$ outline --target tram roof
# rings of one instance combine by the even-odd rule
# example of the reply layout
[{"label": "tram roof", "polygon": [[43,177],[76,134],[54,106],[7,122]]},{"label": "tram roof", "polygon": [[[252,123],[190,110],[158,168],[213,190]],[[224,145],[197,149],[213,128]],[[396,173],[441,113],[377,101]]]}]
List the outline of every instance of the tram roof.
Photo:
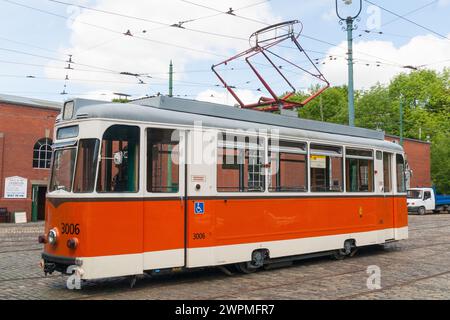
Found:
[{"label": "tram roof", "polygon": [[[109,103],[102,101],[93,101],[82,99],[75,99],[75,116],[82,118],[105,118],[121,120],[142,121],[191,125],[196,121],[201,121],[204,126],[235,129],[259,129],[262,124],[265,129],[280,128],[280,134],[292,134],[291,129],[298,129],[312,137],[318,138],[324,134],[332,134],[337,140],[341,140],[338,136],[347,136],[346,140],[357,142],[358,138],[378,140],[377,146],[388,144],[392,149],[394,143],[384,141],[384,132],[362,128],[354,127],[299,118],[283,115],[273,114],[259,111],[236,108],[231,106],[193,100],[163,96],[158,96],[134,101],[125,104],[121,103]],[[398,150],[402,148],[397,145]]]},{"label": "tram roof", "polygon": [[214,117],[219,118],[243,121],[269,125],[281,127],[285,127],[329,133],[360,137],[373,139],[384,140],[384,133],[379,131],[330,123],[298,118],[290,116],[275,114],[247,109],[243,109],[221,104],[163,96],[155,97],[138,100],[132,103],[136,104],[168,110]]}]

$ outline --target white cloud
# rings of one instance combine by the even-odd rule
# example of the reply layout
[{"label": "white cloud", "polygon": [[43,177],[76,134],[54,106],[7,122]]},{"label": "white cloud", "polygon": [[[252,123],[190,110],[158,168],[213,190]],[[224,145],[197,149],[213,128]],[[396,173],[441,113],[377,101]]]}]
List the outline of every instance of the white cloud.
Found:
[{"label": "white cloud", "polygon": [[[149,85],[168,81],[156,78],[167,78],[169,59],[174,60],[178,72],[182,72],[195,63],[201,61],[209,61],[208,65],[221,61],[235,52],[248,48],[248,41],[213,36],[172,27],[166,27],[156,24],[81,9],[74,23],[69,24],[71,29],[70,48],[60,48],[62,53],[72,54],[74,62],[98,66],[113,70],[135,73],[151,73],[154,79],[144,79]],[[171,24],[195,18],[211,15],[215,12],[175,0],[154,0],[150,1],[132,0],[127,1],[117,0],[99,0],[95,8],[99,9]],[[250,21],[239,19],[223,14],[214,17],[186,23],[185,27],[248,39],[249,35],[262,26]],[[70,78],[87,79],[104,79],[128,82],[128,84],[109,83],[89,84],[89,88],[94,89],[127,90],[135,87],[136,79],[107,73],[82,72],[74,70],[70,72]],[[241,12],[247,17],[268,22],[275,22],[281,19],[273,15],[270,3],[263,3],[255,7]],[[203,0],[194,1],[226,12],[231,7],[235,9],[255,2],[251,0],[229,0],[224,4]],[[87,25],[80,22],[93,24],[124,33],[129,29],[133,35],[149,39],[148,41],[114,33]],[[67,71],[50,68],[46,68],[47,76],[63,78]],[[161,41],[197,50],[192,51],[162,44]],[[209,55],[198,51],[215,52],[220,56]],[[90,69],[76,64],[74,64],[75,69]],[[61,62],[52,62],[49,66],[61,66]],[[183,76],[178,73],[174,78],[179,80]]]},{"label": "white cloud", "polygon": [[332,8],[322,14],[321,17],[323,20],[328,21],[337,21],[338,19],[336,15],[336,13],[335,8]]},{"label": "white cloud", "polygon": [[[237,102],[230,93],[224,89],[223,91],[219,91],[210,89],[203,91],[197,95],[196,100],[216,103],[230,105],[234,106]],[[256,103],[260,97],[251,91],[249,90],[239,89],[235,91],[239,97],[245,104],[250,103]]]},{"label": "white cloud", "polygon": [[[363,88],[367,89],[379,82],[386,85],[393,77],[399,73],[409,71],[400,67],[409,65],[414,67],[430,64],[426,67],[436,70],[441,70],[446,66],[450,66],[450,61],[441,62],[449,59],[450,43],[448,40],[443,40],[432,35],[426,35],[424,36],[416,36],[403,46],[396,48],[392,42],[384,41],[365,41],[355,42],[354,47],[354,57],[356,62],[354,66],[354,76],[355,88],[359,89]],[[332,85],[341,85],[347,83],[347,62],[344,57],[346,51],[339,48],[346,48],[346,43],[344,42],[337,47],[333,47],[328,51],[328,55],[333,55],[340,56],[335,60],[331,61],[328,59],[323,60],[325,64],[321,65],[321,69],[326,78],[330,81]],[[376,67],[376,61],[384,62],[378,67]],[[370,66],[365,66],[367,62]],[[361,53],[370,54],[365,55]]]},{"label": "white cloud", "polygon": [[112,99],[117,98],[119,98],[119,96],[115,94],[111,91],[107,90],[96,90],[92,91],[89,91],[84,93],[82,97],[82,98],[87,99],[97,100],[104,101],[112,101]]}]

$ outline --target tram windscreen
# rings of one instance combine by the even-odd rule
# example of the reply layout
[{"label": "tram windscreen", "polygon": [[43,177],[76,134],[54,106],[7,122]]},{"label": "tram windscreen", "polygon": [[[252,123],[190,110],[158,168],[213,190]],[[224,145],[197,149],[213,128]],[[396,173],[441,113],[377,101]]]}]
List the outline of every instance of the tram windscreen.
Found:
[{"label": "tram windscreen", "polygon": [[71,190],[72,181],[74,170],[76,154],[76,148],[69,148],[67,149],[60,149],[55,151],[54,156],[52,169],[52,173],[50,185],[50,192],[60,190],[70,192]]},{"label": "tram windscreen", "polygon": [[98,161],[97,159],[98,153],[99,143],[98,139],[81,139],[79,142],[79,146],[77,159],[77,163],[75,171],[75,177],[73,189],[74,193],[84,193],[93,192],[95,183],[96,170]]}]

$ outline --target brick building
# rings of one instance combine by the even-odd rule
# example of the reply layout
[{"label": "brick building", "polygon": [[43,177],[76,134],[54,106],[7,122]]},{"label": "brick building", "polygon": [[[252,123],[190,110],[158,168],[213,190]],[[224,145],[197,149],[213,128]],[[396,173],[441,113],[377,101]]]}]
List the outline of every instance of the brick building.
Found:
[{"label": "brick building", "polygon": [[[49,171],[53,130],[56,116],[60,113],[61,104],[54,102],[0,94],[0,207],[10,212],[26,212],[28,221],[44,220],[45,214],[45,197],[50,170]],[[11,180],[22,182],[23,193],[17,196],[16,190],[11,191]],[[15,179],[19,177],[25,179]]]},{"label": "brick building", "polygon": [[[403,145],[411,174],[408,187],[432,187],[431,174],[431,143],[429,142],[414,139],[404,138],[403,141]],[[399,144],[400,138],[397,136],[386,135],[385,139],[388,141],[394,141]]]}]

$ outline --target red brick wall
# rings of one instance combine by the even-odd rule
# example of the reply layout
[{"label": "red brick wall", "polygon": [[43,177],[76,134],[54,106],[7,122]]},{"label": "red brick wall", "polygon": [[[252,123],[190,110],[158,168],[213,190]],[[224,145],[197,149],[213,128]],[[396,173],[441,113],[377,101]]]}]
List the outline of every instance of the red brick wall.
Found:
[{"label": "red brick wall", "polygon": [[[408,163],[413,172],[410,183],[410,187],[431,187],[432,184],[431,179],[431,149],[430,151],[431,144],[427,142],[409,139],[404,139],[404,145],[403,145]],[[399,143],[399,137],[386,136],[386,141],[396,141]]]},{"label": "red brick wall", "polygon": [[[31,180],[45,181],[49,179],[49,169],[34,169],[32,161],[34,144],[40,139],[46,137],[46,130],[50,134],[47,136],[53,140],[53,129],[56,117],[60,111],[53,109],[47,109],[23,106],[4,103],[0,102],[0,136],[3,135],[0,139],[0,207],[7,207],[9,212],[20,211],[27,211],[28,221],[31,219],[31,207],[32,197],[31,193],[32,185]],[[15,200],[17,199],[4,199],[4,189],[5,177],[20,176],[28,179],[28,184],[27,199]]]}]

